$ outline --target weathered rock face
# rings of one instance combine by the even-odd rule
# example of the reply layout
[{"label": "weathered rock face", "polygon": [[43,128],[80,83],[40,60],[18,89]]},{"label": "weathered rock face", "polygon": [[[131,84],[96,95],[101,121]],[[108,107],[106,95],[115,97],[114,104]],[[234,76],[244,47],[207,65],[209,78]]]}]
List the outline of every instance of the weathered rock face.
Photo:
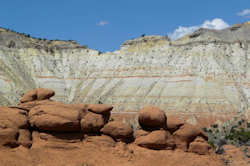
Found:
[{"label": "weathered rock face", "polygon": [[250,52],[249,45],[250,25],[246,23],[236,28],[230,28],[224,31],[209,31],[204,29],[177,41],[171,42],[165,37],[155,36],[149,36],[128,41],[123,44],[119,51],[103,53],[83,47],[71,42],[38,41],[37,39],[22,37],[18,38],[18,34],[1,29],[0,34],[0,105],[13,105],[18,103],[18,100],[23,93],[35,88],[50,88],[56,91],[56,95],[52,98],[67,103],[90,103],[94,104],[99,102],[113,105],[115,111],[138,110],[142,108],[146,105],[154,105],[168,112],[179,113],[196,113],[207,116],[208,113],[214,113],[218,116],[233,116],[233,113],[241,112],[249,115],[250,91]]}]

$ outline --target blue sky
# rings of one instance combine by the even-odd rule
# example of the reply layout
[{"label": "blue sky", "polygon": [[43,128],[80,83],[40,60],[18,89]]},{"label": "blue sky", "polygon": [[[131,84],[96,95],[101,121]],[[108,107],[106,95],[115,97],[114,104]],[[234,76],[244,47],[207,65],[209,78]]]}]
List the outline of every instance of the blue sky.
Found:
[{"label": "blue sky", "polygon": [[78,41],[81,45],[87,45],[91,48],[103,51],[112,51],[118,49],[123,42],[130,39],[138,37],[142,34],[151,35],[169,35],[173,38],[177,38],[186,33],[194,30],[200,27],[205,27],[219,29],[224,28],[230,25],[243,22],[250,20],[250,1],[248,0],[166,0],[43,0],[39,1],[35,0],[2,0],[0,8],[0,26],[20,32],[28,33],[35,37],[39,37],[51,39],[74,40]]}]

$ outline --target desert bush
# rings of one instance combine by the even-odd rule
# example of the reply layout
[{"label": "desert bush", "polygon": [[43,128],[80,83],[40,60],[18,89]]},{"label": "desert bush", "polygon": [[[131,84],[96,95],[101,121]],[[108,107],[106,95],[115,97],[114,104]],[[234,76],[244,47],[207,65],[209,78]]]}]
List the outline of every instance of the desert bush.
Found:
[{"label": "desert bush", "polygon": [[242,128],[239,130],[232,130],[229,135],[228,135],[224,138],[235,141],[240,141],[241,143],[245,143],[249,141],[250,141],[250,131],[245,130],[247,129]]},{"label": "desert bush", "polygon": [[203,128],[203,131],[207,133],[209,140],[210,141],[208,141],[211,146],[217,149],[220,149],[223,145],[228,144],[232,144],[237,146],[246,145],[250,146],[250,124],[243,118],[235,118],[231,120],[224,123],[220,123],[214,124],[207,128]]}]

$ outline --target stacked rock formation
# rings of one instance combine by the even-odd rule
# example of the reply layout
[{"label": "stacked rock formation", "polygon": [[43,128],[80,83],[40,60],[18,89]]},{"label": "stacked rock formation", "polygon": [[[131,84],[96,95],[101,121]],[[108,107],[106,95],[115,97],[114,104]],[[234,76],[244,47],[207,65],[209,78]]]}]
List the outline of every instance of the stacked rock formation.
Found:
[{"label": "stacked rock formation", "polygon": [[152,149],[179,149],[196,153],[201,154],[207,154],[211,148],[207,142],[208,138],[204,132],[199,128],[190,124],[184,123],[181,121],[173,119],[168,120],[165,112],[155,107],[148,106],[143,109],[139,112],[139,122],[141,129],[137,131],[135,143],[140,146]]},{"label": "stacked rock formation", "polygon": [[100,133],[100,129],[108,122],[110,116],[110,112],[113,108],[112,106],[101,104],[66,104],[59,102],[53,101],[49,99],[55,94],[53,90],[40,88],[28,92],[21,98],[20,103],[17,107],[0,107],[0,128],[1,130],[0,135],[0,139],[1,145],[14,146],[23,145],[27,147],[30,147],[32,143],[31,140],[31,131],[40,131],[38,132],[43,133],[51,134],[56,136],[69,133],[71,135],[75,133],[79,133],[79,137],[83,137],[83,134],[90,133]]},{"label": "stacked rock formation", "polygon": [[113,106],[102,104],[66,104],[49,99],[56,93],[52,90],[39,88],[28,92],[21,98],[20,103],[17,107],[0,107],[0,146],[16,147],[20,145],[30,148],[37,138],[45,140],[68,140],[65,142],[73,142],[85,140],[89,143],[93,141],[98,142],[102,145],[114,146],[115,142],[134,143],[142,147],[158,150],[168,150],[181,149],[185,151],[201,154],[209,154],[210,147],[207,143],[207,136],[202,130],[195,126],[173,119],[168,120],[165,112],[155,107],[146,107],[139,112],[139,118],[138,120],[141,128],[136,131],[136,138],[134,138],[132,127],[119,121],[110,121],[110,117]]}]

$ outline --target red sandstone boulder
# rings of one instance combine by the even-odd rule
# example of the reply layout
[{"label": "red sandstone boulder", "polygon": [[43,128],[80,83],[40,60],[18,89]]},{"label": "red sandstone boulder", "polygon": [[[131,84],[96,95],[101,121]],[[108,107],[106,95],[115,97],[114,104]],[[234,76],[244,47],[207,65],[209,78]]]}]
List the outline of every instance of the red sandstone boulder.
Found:
[{"label": "red sandstone boulder", "polygon": [[0,121],[1,119],[0,126],[3,121],[6,125],[7,123],[9,127],[20,128],[26,128],[28,125],[27,117],[27,113],[25,111],[15,108],[4,107],[0,107]]},{"label": "red sandstone boulder", "polygon": [[34,90],[28,91],[28,92],[24,94],[22,98],[20,100],[21,103],[23,103],[31,101],[37,100],[37,93],[36,89]]},{"label": "red sandstone boulder", "polygon": [[119,141],[120,140],[124,142],[129,142],[133,137],[133,129],[128,125],[120,122],[112,121],[114,122],[110,122],[105,125],[101,130],[102,133],[106,135],[108,135],[115,139]]},{"label": "red sandstone boulder", "polygon": [[53,90],[49,89],[42,88],[38,88],[37,91],[37,100],[43,100],[48,99],[54,96],[55,94],[55,92]]},{"label": "red sandstone boulder", "polygon": [[26,129],[19,129],[19,134],[17,143],[20,145],[25,146],[23,147],[30,148],[32,146],[31,135],[30,131]]},{"label": "red sandstone boulder", "polygon": [[14,147],[18,145],[16,139],[18,135],[18,129],[21,128],[26,128],[28,124],[27,123],[26,111],[20,110],[16,108],[0,107],[0,145],[3,146],[9,146]]},{"label": "red sandstone boulder", "polygon": [[170,131],[172,133],[179,129],[180,127],[184,125],[184,121],[174,117],[168,116],[167,121],[167,127],[168,131]]},{"label": "red sandstone boulder", "polygon": [[88,104],[87,107],[88,111],[98,114],[106,114],[111,112],[113,108],[114,107],[110,105],[100,104]]},{"label": "red sandstone boulder", "polygon": [[30,110],[29,115],[29,121],[31,126],[45,131],[60,131],[65,132],[80,131],[80,114],[79,110],[74,109],[64,105],[41,105],[35,107]]},{"label": "red sandstone boulder", "polygon": [[185,151],[187,151],[188,146],[191,142],[195,140],[195,138],[199,136],[206,140],[208,140],[208,138],[206,134],[198,127],[190,124],[184,124],[184,125],[180,127],[180,129],[173,133],[177,147],[177,148],[181,149]]},{"label": "red sandstone boulder", "polygon": [[15,147],[17,146],[17,143],[16,138],[18,134],[18,129],[16,128],[11,127],[6,124],[0,120],[0,146],[4,146]]},{"label": "red sandstone boulder", "polygon": [[162,149],[173,149],[175,148],[175,144],[174,140],[172,136],[168,131],[162,130],[157,130],[153,131],[147,135],[136,138],[135,143],[136,144],[139,146],[151,149],[157,149],[155,150]]},{"label": "red sandstone boulder", "polygon": [[100,132],[100,129],[108,122],[110,114],[105,115],[93,113],[92,112],[88,112],[81,120],[81,128],[84,133],[96,133]]},{"label": "red sandstone boulder", "polygon": [[155,107],[149,106],[148,106],[139,111],[139,115],[138,120],[141,127],[146,130],[153,130],[162,128],[166,128],[166,122],[167,118],[164,112],[164,111],[161,110]]},{"label": "red sandstone boulder", "polygon": [[211,147],[207,142],[206,140],[201,137],[197,137],[194,141],[195,142],[190,143],[188,151],[191,152],[196,153],[202,155],[204,155],[209,154]]},{"label": "red sandstone boulder", "polygon": [[146,131],[141,129],[137,130],[136,131],[136,136],[134,137],[138,138],[142,136],[146,136],[146,135],[150,134],[150,131]]},{"label": "red sandstone boulder", "polygon": [[54,105],[55,107],[59,105],[60,106],[66,107],[70,109],[74,109],[80,112],[81,116],[82,117],[86,115],[87,111],[87,105],[85,104],[65,104],[61,102],[53,101],[48,99],[46,100],[38,100],[22,103],[21,103],[17,106],[12,108],[16,108],[24,110],[28,112],[33,108],[37,106],[46,105]]},{"label": "red sandstone boulder", "polygon": [[23,103],[36,100],[43,100],[48,99],[56,94],[55,93],[53,90],[49,89],[42,88],[38,88],[30,91],[29,91],[26,93],[24,95],[20,100],[21,103]]}]

